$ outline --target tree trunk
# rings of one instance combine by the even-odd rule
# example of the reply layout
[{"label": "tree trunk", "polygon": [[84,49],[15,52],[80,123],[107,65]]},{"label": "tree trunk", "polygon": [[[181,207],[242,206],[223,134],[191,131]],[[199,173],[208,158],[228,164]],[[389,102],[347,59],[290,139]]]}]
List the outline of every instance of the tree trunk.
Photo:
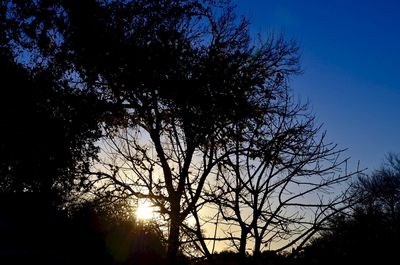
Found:
[{"label": "tree trunk", "polygon": [[254,249],[253,254],[253,258],[255,262],[259,262],[258,261],[260,257],[261,251],[261,238],[255,238]]},{"label": "tree trunk", "polygon": [[173,264],[177,264],[177,259],[180,243],[179,238],[180,228],[182,224],[182,221],[180,217],[180,210],[179,197],[174,194],[171,197],[171,202],[170,200],[171,206],[169,230],[167,252],[167,264],[171,265]]},{"label": "tree trunk", "polygon": [[179,219],[177,216],[171,216],[169,234],[168,238],[167,255],[167,264],[171,265],[173,264],[177,264],[177,257],[180,244],[179,243],[180,224]]},{"label": "tree trunk", "polygon": [[246,254],[247,236],[247,232],[242,229],[240,239],[239,252],[240,260],[240,264],[246,264]]}]

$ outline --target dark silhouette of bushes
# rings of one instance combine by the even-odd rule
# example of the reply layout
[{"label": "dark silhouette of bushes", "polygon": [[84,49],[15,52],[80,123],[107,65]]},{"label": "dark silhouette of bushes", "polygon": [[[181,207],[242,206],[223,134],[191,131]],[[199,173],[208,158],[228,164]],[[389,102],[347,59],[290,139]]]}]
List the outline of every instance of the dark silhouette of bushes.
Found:
[{"label": "dark silhouette of bushes", "polygon": [[400,213],[399,209],[400,201],[400,155],[390,154],[381,168],[375,171],[369,176],[362,177],[356,182],[352,197],[357,202],[352,211],[347,215],[341,215],[336,217],[322,234],[308,245],[301,254],[298,260],[300,264],[338,264],[342,263],[353,264],[392,264],[397,259],[400,234]]},{"label": "dark silhouette of bushes", "polygon": [[329,231],[322,233],[321,237],[314,240],[303,252],[300,257],[300,264],[338,264],[342,263],[355,264],[384,264],[396,259],[397,241],[400,235],[398,223],[388,222],[383,215],[376,213],[359,212],[348,218],[340,217],[337,218]]},{"label": "dark silhouette of bushes", "polygon": [[86,204],[71,211],[62,210],[46,207],[45,199],[36,193],[7,194],[3,193],[0,197],[0,206],[2,210],[0,214],[0,264],[25,264],[33,262],[44,262],[48,264],[116,264],[120,265],[137,264],[149,265],[154,264],[162,264],[164,256],[164,246],[161,238],[154,225],[139,223],[132,219],[128,219],[124,216],[112,215],[110,209],[102,208],[97,205]]}]

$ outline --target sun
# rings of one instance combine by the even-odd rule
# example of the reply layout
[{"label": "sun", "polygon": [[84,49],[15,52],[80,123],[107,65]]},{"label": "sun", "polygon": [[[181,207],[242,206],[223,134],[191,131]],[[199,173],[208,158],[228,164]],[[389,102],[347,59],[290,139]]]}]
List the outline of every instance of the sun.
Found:
[{"label": "sun", "polygon": [[138,205],[136,211],[136,217],[140,220],[145,220],[154,219],[155,212],[154,211],[154,207],[151,203],[150,201],[143,199],[139,199],[138,201]]}]

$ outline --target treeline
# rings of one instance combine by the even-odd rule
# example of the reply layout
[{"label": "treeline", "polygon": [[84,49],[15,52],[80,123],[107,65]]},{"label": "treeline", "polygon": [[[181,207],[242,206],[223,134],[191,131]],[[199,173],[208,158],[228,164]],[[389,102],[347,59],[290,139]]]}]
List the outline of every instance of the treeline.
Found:
[{"label": "treeline", "polygon": [[0,201],[1,212],[0,217],[1,222],[0,233],[0,260],[2,264],[119,264],[164,264],[165,249],[157,227],[151,224],[144,225],[137,222],[133,216],[128,216],[126,211],[131,209],[119,205],[107,206],[90,203],[81,204],[74,209],[63,210],[46,207],[46,201],[38,193],[24,192],[25,193],[1,194]]},{"label": "treeline", "polygon": [[[221,263],[235,256],[233,263],[263,263],[266,257],[277,262],[288,262],[295,257],[305,261],[316,245],[330,245],[323,240],[330,236],[331,224],[351,224],[353,210],[365,197],[356,197],[351,186],[341,189],[350,178],[361,173],[360,169],[348,170],[348,160],[342,158],[342,151],[335,144],[326,142],[325,135],[307,105],[295,100],[289,87],[290,77],[301,72],[298,48],[295,42],[276,35],[257,41],[250,37],[247,19],[238,17],[229,1],[168,0],[124,1],[74,1],[52,0],[26,1],[2,0],[0,7],[0,47],[1,113],[0,176],[1,206],[4,210],[0,217],[2,238],[0,258],[9,263],[19,260],[23,263],[34,259],[59,264],[147,264],[200,262]],[[150,200],[160,218],[158,223],[142,224],[133,214],[138,200]],[[215,255],[215,245],[222,241],[236,253]],[[322,236],[319,243],[308,243],[321,232]],[[291,250],[291,255],[275,254]]]},{"label": "treeline", "polygon": [[386,158],[380,169],[375,170],[368,176],[361,177],[354,183],[351,195],[356,202],[349,212],[338,214],[320,234],[320,236],[311,241],[308,246],[304,249],[300,259],[305,264],[335,264],[342,262],[357,264],[371,264],[384,263],[389,264],[395,262],[397,258],[397,241],[400,231],[400,155],[391,153]]}]

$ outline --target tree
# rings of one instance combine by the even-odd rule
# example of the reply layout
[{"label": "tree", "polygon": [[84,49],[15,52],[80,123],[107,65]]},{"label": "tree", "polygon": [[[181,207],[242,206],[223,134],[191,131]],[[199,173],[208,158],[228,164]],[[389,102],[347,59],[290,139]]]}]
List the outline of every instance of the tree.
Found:
[{"label": "tree", "polygon": [[[316,127],[314,123],[314,117],[309,114],[307,105],[295,104],[288,91],[266,109],[262,118],[251,127],[243,128],[238,127],[238,134],[243,138],[235,142],[235,151],[219,163],[219,171],[216,178],[217,188],[210,192],[211,199],[217,205],[222,216],[226,223],[225,227],[233,245],[237,248],[242,257],[246,256],[248,241],[253,241],[253,256],[257,259],[265,247],[275,243],[279,243],[278,250],[286,249],[291,246],[300,247],[334,215],[350,206],[345,203],[347,199],[341,194],[329,196],[330,192],[360,171],[347,172],[347,163],[347,159],[339,160],[342,150],[337,149],[337,145],[325,143],[325,133],[320,133],[320,127]],[[346,170],[341,172],[345,165]]]},{"label": "tree", "polygon": [[100,3],[89,1],[84,6],[71,4],[65,7],[70,23],[65,39],[66,49],[71,49],[72,56],[67,58],[73,63],[86,88],[99,91],[99,96],[104,97],[125,110],[120,129],[106,128],[110,158],[98,170],[91,173],[99,177],[97,181],[108,191],[122,191],[134,196],[151,199],[169,221],[168,254],[170,262],[174,262],[180,245],[179,236],[183,222],[201,202],[201,195],[207,179],[214,171],[217,164],[232,151],[225,148],[236,135],[232,134],[232,125],[242,123],[244,127],[259,116],[258,106],[272,100],[274,94],[279,93],[280,85],[288,75],[298,72],[298,58],[296,44],[279,39],[271,39],[257,47],[250,44],[246,20],[237,21],[232,8],[222,3],[222,9],[210,1],[138,1],[122,4],[114,2]]},{"label": "tree", "polygon": [[400,154],[389,153],[386,158],[380,169],[378,169],[372,172],[371,176],[367,176],[361,177],[355,185],[354,194],[355,199],[361,202],[358,206],[365,211],[375,211],[384,213],[394,219],[399,216],[400,210]]},{"label": "tree", "polygon": [[332,220],[324,228],[305,248],[298,258],[297,262],[301,264],[335,264],[343,262],[358,264],[363,263],[369,264],[376,263],[389,263],[396,258],[397,242],[400,232],[398,207],[399,203],[399,163],[400,165],[399,155],[390,153],[387,157],[380,169],[373,171],[370,176],[365,175],[359,178],[354,184],[351,196],[352,209],[347,212],[337,216]]},{"label": "tree", "polygon": [[[249,37],[247,20],[236,18],[233,7],[226,1],[169,0],[123,1],[69,1],[53,0],[49,1],[10,1],[10,19],[17,21],[21,29],[12,31],[15,46],[27,50],[39,60],[31,62],[31,66],[46,68],[56,65],[56,80],[76,85],[76,91],[91,93],[113,106],[112,115],[104,125],[105,140],[100,146],[104,148],[102,163],[89,171],[83,167],[82,174],[98,177],[94,181],[101,191],[119,196],[133,196],[150,199],[160,209],[160,213],[168,219],[168,255],[170,262],[174,263],[181,243],[179,237],[186,218],[192,214],[196,219],[197,211],[208,202],[202,195],[211,176],[224,173],[217,168],[223,166],[233,172],[245,162],[250,167],[258,163],[269,167],[273,157],[263,156],[265,149],[276,155],[283,147],[295,153],[289,136],[294,136],[298,142],[304,137],[308,147],[327,155],[335,155],[334,149],[313,142],[314,131],[311,120],[293,124],[296,114],[285,113],[281,116],[276,108],[286,95],[286,83],[290,75],[299,73],[299,60],[297,44],[280,38],[271,38],[259,43],[253,42]],[[259,234],[258,244],[262,243],[269,224],[280,215],[279,211],[270,219],[264,218],[263,223],[253,222],[244,234]],[[286,157],[277,163],[289,172],[289,179],[297,174],[300,169],[309,172],[302,167],[307,160],[294,161]],[[246,176],[231,175],[238,180],[259,178],[255,171]],[[317,158],[310,155],[308,163],[317,166]],[[194,233],[201,238],[201,226],[197,225]],[[225,174],[226,184],[230,182],[231,177]],[[321,188],[336,180],[324,184],[319,183]],[[200,241],[205,252],[207,247]],[[306,146],[301,151],[308,151]]]},{"label": "tree", "polygon": [[72,89],[69,83],[59,79],[59,70],[56,65],[52,66],[31,68],[24,60],[14,45],[18,41],[15,38],[17,21],[11,20],[11,1],[1,1],[0,10],[0,78],[2,85],[0,96],[1,129],[0,134],[1,139],[0,148],[0,191],[10,193],[33,192],[48,196],[48,203],[62,206],[79,186],[80,180],[77,176],[77,169],[89,168],[90,164],[96,157],[98,149],[94,144],[101,134],[98,125],[103,113],[103,106],[95,95],[87,91]]},{"label": "tree", "polygon": [[2,192],[38,192],[50,194],[54,192],[67,194],[73,189],[76,178],[76,169],[88,168],[92,160],[96,156],[97,152],[94,142],[100,135],[97,125],[97,118],[94,109],[88,110],[84,106],[95,105],[96,98],[80,93],[71,92],[60,87],[48,80],[45,74],[39,74],[32,78],[21,66],[2,64],[1,79],[4,84],[1,94],[1,111],[2,115],[1,124],[1,136],[2,140],[1,149],[1,176],[0,184]]}]

